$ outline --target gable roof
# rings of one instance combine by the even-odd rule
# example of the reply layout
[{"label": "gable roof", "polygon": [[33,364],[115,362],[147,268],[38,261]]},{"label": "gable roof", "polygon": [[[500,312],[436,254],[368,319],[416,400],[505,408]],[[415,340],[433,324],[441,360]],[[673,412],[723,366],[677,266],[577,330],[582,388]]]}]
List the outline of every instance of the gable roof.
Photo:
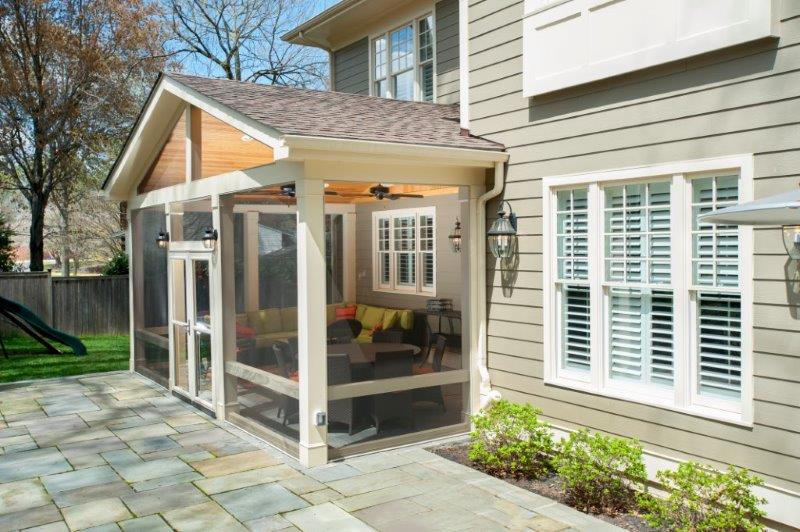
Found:
[{"label": "gable roof", "polygon": [[271,128],[284,135],[319,137],[497,151],[504,151],[504,146],[489,140],[461,133],[458,106],[427,103],[408,102],[354,94],[258,84],[177,74],[165,74],[170,78],[221,104]]}]

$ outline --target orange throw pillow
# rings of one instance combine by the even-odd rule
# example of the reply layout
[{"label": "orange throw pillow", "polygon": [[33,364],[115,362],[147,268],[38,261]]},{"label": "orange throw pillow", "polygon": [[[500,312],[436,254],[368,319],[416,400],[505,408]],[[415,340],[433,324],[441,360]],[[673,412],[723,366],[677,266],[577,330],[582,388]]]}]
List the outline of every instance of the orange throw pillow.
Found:
[{"label": "orange throw pillow", "polygon": [[355,305],[348,307],[339,307],[335,309],[335,316],[337,320],[346,319],[355,319],[355,316],[357,307]]}]

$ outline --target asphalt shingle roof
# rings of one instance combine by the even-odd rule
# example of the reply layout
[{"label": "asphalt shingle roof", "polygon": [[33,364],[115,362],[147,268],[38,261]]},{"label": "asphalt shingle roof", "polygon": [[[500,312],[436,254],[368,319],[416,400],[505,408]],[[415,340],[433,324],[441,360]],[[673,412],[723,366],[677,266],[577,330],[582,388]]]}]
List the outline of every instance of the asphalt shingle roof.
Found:
[{"label": "asphalt shingle roof", "polygon": [[362,95],[257,84],[168,73],[170,78],[228,107],[275,129],[285,135],[310,136],[397,143],[499,151],[504,149],[503,145],[478,137],[461,135],[458,106],[400,101]]}]

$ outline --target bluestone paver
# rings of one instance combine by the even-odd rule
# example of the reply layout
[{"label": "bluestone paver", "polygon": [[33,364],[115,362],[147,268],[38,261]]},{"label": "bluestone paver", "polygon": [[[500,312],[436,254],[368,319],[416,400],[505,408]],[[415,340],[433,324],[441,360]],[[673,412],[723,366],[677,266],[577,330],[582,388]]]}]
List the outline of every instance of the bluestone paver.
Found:
[{"label": "bluestone paver", "polygon": [[382,532],[416,530],[617,530],[612,525],[416,447],[376,453],[310,469],[230,425],[209,418],[140,377],[122,372],[31,383],[21,387],[0,388],[0,531],[36,528],[41,532],[61,532],[69,528],[94,531],[187,530],[315,531],[378,530]]}]

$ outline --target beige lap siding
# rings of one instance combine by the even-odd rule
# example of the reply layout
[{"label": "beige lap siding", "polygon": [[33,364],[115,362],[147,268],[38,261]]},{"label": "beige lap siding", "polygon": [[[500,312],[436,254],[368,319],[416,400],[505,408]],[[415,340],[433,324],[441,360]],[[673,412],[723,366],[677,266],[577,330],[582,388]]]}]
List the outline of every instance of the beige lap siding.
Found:
[{"label": "beige lap siding", "polygon": [[505,144],[511,155],[504,195],[519,216],[519,265],[513,294],[503,294],[500,272],[490,254],[487,259],[489,367],[493,386],[509,399],[529,402],[543,409],[546,416],[561,427],[583,426],[641,440],[650,450],[678,458],[696,458],[720,466],[730,462],[753,470],[773,485],[800,493],[800,284],[785,269],[787,259],[779,228],[760,228],[755,231],[754,300],[754,427],[746,428],[650,406],[543,385],[542,260],[542,178],[548,176],[747,153],[755,154],[755,197],[761,197],[792,189],[800,182],[800,1],[778,2],[780,40],[759,42],[528,100],[522,97],[522,1],[478,0],[470,2],[470,96],[471,132]]}]

